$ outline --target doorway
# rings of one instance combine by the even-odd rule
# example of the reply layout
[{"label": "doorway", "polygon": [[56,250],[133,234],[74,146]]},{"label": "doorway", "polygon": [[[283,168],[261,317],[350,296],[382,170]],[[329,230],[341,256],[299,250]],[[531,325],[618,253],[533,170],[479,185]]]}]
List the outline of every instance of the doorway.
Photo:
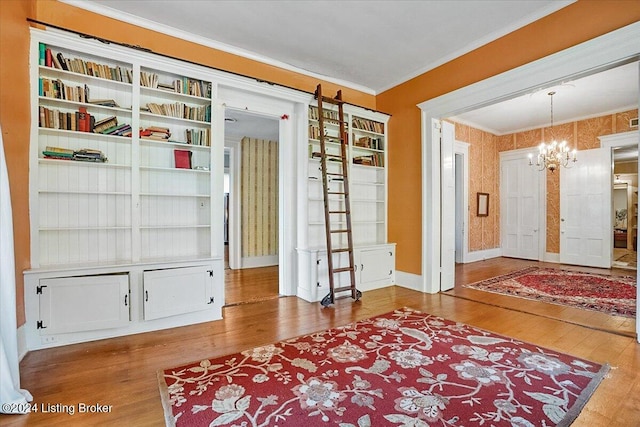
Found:
[{"label": "doorway", "polygon": [[637,240],[638,218],[638,164],[637,160],[638,154],[638,147],[630,147],[613,151],[614,165],[613,171],[614,175],[612,203],[613,207],[613,248],[612,267],[630,270],[637,270]]},{"label": "doorway", "polygon": [[279,297],[279,247],[278,243],[279,225],[279,188],[278,184],[279,168],[278,156],[279,122],[275,118],[228,108],[225,113],[225,186],[224,193],[225,215],[224,219],[225,253],[225,305],[229,306],[265,300]]},{"label": "doorway", "polygon": [[[572,78],[577,78],[636,61],[640,55],[640,51],[636,42],[640,36],[640,23],[636,23],[511,70],[418,104],[421,111],[422,133],[422,227],[422,247],[421,290],[428,293],[437,293],[441,287],[441,272],[439,268],[442,248],[441,233],[441,216],[440,209],[433,209],[434,206],[443,206],[441,197],[453,197],[443,192],[442,182],[440,178],[442,157],[439,141],[440,136],[439,123],[442,118],[469,111],[528,93],[532,88],[552,86]],[[636,330],[640,329],[640,316],[636,320]]]}]

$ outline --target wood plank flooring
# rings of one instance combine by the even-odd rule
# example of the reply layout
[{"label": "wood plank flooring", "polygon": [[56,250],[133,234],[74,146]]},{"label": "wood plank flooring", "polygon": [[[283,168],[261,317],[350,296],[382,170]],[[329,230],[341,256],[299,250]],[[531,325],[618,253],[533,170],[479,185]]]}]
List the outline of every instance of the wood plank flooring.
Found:
[{"label": "wood plank flooring", "polygon": [[[587,325],[578,324],[573,311],[549,309],[547,304],[537,302],[526,309],[540,313],[524,312],[521,298],[512,307],[492,305],[493,301],[474,294],[475,302],[457,288],[452,292],[430,295],[396,286],[363,293],[361,301],[339,300],[331,308],[322,308],[319,303],[309,303],[294,297],[273,298],[249,304],[240,304],[224,307],[224,320],[185,327],[31,352],[21,362],[22,386],[31,392],[37,405],[69,405],[76,409],[76,414],[39,412],[21,416],[0,415],[0,426],[122,426],[163,426],[164,422],[156,376],[157,371],[206,358],[215,357],[288,338],[345,324],[405,306],[420,310],[601,363],[610,363],[613,369],[597,390],[573,425],[594,427],[605,426],[638,426],[640,418],[640,345],[631,337],[603,330],[608,324],[600,319],[588,319]],[[468,283],[504,273],[521,267],[523,261],[501,258],[463,266],[457,270],[457,283]],[[79,403],[111,405],[111,412],[94,414],[77,412]]]}]

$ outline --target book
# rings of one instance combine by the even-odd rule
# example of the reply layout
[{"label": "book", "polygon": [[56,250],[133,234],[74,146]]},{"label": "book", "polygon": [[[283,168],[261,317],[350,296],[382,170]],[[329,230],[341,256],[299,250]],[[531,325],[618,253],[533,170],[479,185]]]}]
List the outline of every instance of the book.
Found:
[{"label": "book", "polygon": [[45,65],[46,46],[44,43],[39,43],[39,65]]},{"label": "book", "polygon": [[107,129],[117,125],[118,124],[116,116],[111,116],[95,122],[94,126],[92,131],[95,133],[100,133]]},{"label": "book", "polygon": [[[120,107],[116,101],[112,99],[103,99],[89,100],[88,98],[87,102],[91,104],[103,106],[114,107]],[[87,95],[88,97],[88,92]]]},{"label": "book", "polygon": [[174,152],[175,168],[191,169],[192,167],[191,159],[192,155],[192,152],[187,150],[180,150],[176,149]]},{"label": "book", "polygon": [[70,71],[63,55],[59,52],[56,56],[57,57],[62,69],[66,71]]},{"label": "book", "polygon": [[88,115],[87,111],[85,107],[80,107],[79,109],[79,113],[77,118],[78,124],[78,128],[77,130],[81,132],[88,132],[89,130],[88,128],[89,124],[87,115]]}]

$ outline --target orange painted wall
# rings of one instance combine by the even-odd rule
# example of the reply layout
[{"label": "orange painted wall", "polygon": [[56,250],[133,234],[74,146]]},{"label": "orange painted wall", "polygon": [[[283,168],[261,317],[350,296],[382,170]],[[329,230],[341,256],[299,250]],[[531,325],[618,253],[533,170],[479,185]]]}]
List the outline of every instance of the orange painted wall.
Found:
[{"label": "orange painted wall", "polygon": [[17,316],[18,325],[24,324],[23,289],[22,271],[30,266],[30,234],[28,200],[28,189],[30,109],[29,74],[28,62],[29,48],[29,36],[26,18],[34,13],[33,2],[18,0],[1,0],[0,5],[0,121],[9,177],[13,215],[16,280]]},{"label": "orange painted wall", "polygon": [[[389,240],[397,243],[397,270],[421,275],[421,160],[420,113],[417,104],[525,64],[591,39],[640,20],[640,2],[628,1],[579,0],[555,13],[530,24],[499,39],[382,93],[377,96],[377,108],[392,115],[389,125],[390,152],[389,163]],[[428,31],[425,35],[425,43],[429,42]]]}]

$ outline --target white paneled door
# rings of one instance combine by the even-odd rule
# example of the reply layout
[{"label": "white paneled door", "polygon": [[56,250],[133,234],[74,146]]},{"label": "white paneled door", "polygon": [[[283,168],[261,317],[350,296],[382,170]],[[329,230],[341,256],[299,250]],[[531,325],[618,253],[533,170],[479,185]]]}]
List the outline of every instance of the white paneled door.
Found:
[{"label": "white paneled door", "polygon": [[535,260],[541,259],[539,253],[541,232],[544,228],[540,223],[540,217],[541,185],[546,173],[533,166],[528,166],[528,160],[527,153],[505,153],[501,158],[500,180],[501,198],[500,202],[501,210],[501,244],[502,256]]},{"label": "white paneled door", "polygon": [[610,268],[612,252],[612,218],[611,191],[612,185],[611,150],[607,148],[579,151],[577,162],[569,169],[561,168],[560,183],[560,262],[566,264],[572,264],[605,268]]}]

